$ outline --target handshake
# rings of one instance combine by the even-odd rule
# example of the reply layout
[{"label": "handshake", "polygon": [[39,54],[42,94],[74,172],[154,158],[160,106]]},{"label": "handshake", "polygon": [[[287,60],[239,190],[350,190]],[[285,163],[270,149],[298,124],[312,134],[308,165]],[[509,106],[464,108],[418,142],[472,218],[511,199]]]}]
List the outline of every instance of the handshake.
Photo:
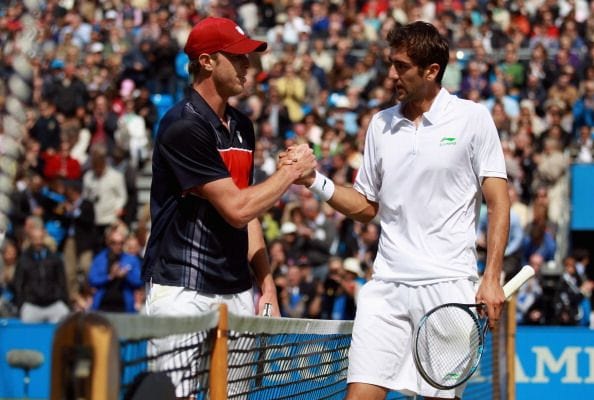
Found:
[{"label": "handshake", "polygon": [[279,154],[277,165],[277,170],[285,168],[291,168],[294,174],[299,175],[293,183],[304,185],[309,187],[315,181],[317,162],[312,149],[306,144],[301,144],[288,147],[287,149]]}]

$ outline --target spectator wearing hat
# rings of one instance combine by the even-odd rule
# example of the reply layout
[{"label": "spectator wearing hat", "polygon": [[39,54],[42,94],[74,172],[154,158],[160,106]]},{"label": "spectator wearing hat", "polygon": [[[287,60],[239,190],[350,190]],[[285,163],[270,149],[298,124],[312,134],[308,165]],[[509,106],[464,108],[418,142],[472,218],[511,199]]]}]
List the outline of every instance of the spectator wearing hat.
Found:
[{"label": "spectator wearing hat", "polygon": [[304,241],[302,237],[298,234],[298,230],[297,225],[291,221],[287,221],[282,224],[280,230],[281,235],[280,240],[282,242],[286,255],[288,262],[296,262],[303,253],[302,247]]},{"label": "spectator wearing hat", "polygon": [[356,301],[359,290],[365,282],[364,275],[360,262],[357,258],[350,257],[343,260],[339,257],[331,257],[328,263],[329,268],[328,275],[323,284],[322,318],[337,320],[354,320],[356,309]]}]

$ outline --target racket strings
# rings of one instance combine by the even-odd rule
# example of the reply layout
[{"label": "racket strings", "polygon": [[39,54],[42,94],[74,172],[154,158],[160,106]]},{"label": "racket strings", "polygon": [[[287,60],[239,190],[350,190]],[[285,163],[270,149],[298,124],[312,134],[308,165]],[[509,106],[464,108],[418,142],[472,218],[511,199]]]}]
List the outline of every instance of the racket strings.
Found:
[{"label": "racket strings", "polygon": [[473,372],[480,357],[480,351],[482,340],[481,329],[472,312],[458,307],[443,307],[430,314],[419,327],[417,338],[417,355],[422,368],[429,379],[441,386],[454,386],[463,381]]}]

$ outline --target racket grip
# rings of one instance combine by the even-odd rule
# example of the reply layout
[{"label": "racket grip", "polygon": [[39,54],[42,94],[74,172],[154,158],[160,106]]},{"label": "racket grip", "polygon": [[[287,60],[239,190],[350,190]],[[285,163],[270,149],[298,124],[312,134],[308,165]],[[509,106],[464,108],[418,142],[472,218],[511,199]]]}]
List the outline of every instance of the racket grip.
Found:
[{"label": "racket grip", "polygon": [[264,308],[262,312],[262,316],[267,317],[271,317],[272,315],[272,304],[270,303],[265,303]]},{"label": "racket grip", "polygon": [[535,272],[533,268],[529,265],[525,265],[517,274],[504,285],[503,289],[506,299],[510,297],[527,281],[534,276]]}]

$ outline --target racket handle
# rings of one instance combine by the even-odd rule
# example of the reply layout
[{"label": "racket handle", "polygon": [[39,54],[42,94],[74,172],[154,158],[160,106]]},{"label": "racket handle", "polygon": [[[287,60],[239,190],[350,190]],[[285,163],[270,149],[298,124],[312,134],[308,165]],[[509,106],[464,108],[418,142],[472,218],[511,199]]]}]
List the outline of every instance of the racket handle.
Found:
[{"label": "racket handle", "polygon": [[529,279],[534,276],[535,272],[533,268],[529,265],[525,265],[515,276],[504,285],[503,289],[506,299],[512,295]]},{"label": "racket handle", "polygon": [[272,315],[272,304],[270,303],[265,303],[264,308],[262,312],[262,316],[267,317],[271,317]]}]

